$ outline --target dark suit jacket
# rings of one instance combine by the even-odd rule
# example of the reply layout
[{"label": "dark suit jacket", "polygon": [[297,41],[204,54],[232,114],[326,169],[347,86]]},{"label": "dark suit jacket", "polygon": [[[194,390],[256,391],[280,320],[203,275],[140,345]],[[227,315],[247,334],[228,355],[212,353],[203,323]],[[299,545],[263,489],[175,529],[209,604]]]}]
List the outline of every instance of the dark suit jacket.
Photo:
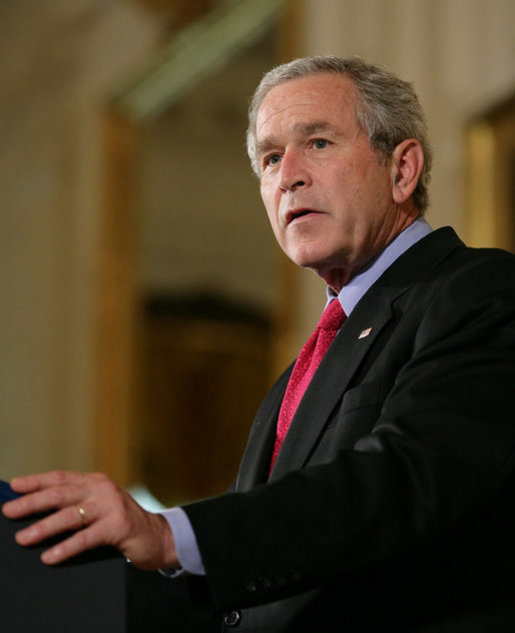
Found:
[{"label": "dark suit jacket", "polygon": [[[345,323],[317,371],[294,418],[269,482],[267,478],[277,415],[291,368],[274,385],[258,411],[233,492],[184,507],[195,530],[207,573],[206,579],[192,578],[192,591],[226,614],[239,630],[254,633],[392,631],[444,632],[515,631],[515,257],[499,250],[468,250],[450,228],[434,231],[399,258],[367,292]],[[368,327],[370,335],[359,338]]]}]

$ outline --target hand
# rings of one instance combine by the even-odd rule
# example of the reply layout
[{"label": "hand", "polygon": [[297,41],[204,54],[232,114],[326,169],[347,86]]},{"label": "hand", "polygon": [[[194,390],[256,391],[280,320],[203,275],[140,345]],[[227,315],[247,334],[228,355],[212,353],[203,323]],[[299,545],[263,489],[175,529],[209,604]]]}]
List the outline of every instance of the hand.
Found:
[{"label": "hand", "polygon": [[85,551],[103,545],[114,546],[135,565],[143,569],[173,568],[179,566],[172,532],[164,517],[146,511],[137,504],[129,494],[103,474],[56,471],[16,478],[10,482],[12,489],[24,496],[4,504],[2,509],[5,516],[11,519],[17,519],[41,512],[56,511],[17,533],[15,539],[20,545],[27,546],[39,543],[50,537],[71,531],[72,535],[43,552],[41,558],[44,563],[54,565]]}]

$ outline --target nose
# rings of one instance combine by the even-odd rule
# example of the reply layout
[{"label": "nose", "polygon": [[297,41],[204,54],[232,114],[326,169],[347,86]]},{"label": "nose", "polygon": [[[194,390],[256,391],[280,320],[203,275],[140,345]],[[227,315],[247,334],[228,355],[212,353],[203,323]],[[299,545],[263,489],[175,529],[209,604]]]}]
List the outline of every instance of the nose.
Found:
[{"label": "nose", "polygon": [[309,186],[311,182],[310,176],[302,156],[297,152],[288,150],[282,155],[280,170],[280,181],[279,186],[284,191],[294,191],[301,187]]}]

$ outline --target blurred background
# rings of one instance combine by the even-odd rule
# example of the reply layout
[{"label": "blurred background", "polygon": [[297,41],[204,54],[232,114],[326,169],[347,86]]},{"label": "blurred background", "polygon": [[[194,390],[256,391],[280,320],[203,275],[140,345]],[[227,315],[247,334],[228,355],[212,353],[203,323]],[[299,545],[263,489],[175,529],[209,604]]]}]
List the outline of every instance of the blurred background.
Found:
[{"label": "blurred background", "polygon": [[290,362],[318,318],[324,302],[324,287],[312,274],[290,266],[274,242],[245,153],[244,140],[247,101],[263,72],[277,63],[310,54],[358,55],[382,64],[413,82],[426,110],[435,152],[431,209],[427,217],[434,228],[450,223],[468,243],[515,249],[515,219],[515,2],[511,0],[272,0],[22,0],[0,2],[0,194],[1,198],[0,265],[0,478],[52,468],[106,471],[124,486],[142,485],[166,505],[221,492],[231,483],[255,409],[273,378]]}]

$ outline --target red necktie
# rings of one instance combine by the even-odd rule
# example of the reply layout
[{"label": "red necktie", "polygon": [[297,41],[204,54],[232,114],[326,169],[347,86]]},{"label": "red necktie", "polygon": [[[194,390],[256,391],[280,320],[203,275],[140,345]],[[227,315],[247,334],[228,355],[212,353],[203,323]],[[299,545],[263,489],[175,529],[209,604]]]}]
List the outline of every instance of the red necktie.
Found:
[{"label": "red necktie", "polygon": [[272,456],[270,470],[272,470],[284,439],[286,435],[294,415],[310,381],[346,317],[338,299],[334,299],[325,309],[315,330],[303,347],[296,361],[287,386],[279,414],[277,424],[276,438]]}]

